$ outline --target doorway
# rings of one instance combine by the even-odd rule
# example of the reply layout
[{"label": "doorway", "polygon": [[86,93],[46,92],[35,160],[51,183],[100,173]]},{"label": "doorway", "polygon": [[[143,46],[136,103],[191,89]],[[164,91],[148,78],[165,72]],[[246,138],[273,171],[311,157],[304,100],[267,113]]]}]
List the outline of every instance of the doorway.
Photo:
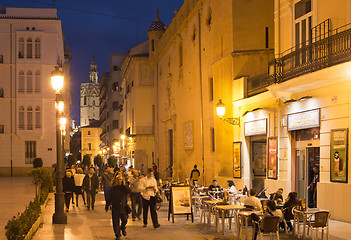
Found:
[{"label": "doorway", "polygon": [[264,185],[266,176],[266,153],[267,147],[266,140],[260,140],[258,141],[253,141],[252,144],[252,162],[251,167],[253,176],[252,177],[252,188],[259,192],[264,189]]}]

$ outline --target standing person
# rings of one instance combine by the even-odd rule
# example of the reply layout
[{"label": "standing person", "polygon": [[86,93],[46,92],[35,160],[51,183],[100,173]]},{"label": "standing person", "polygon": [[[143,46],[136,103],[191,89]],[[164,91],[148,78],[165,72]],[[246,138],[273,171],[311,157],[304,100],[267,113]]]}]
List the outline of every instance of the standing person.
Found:
[{"label": "standing person", "polygon": [[89,169],[89,174],[86,175],[83,181],[83,188],[86,193],[87,197],[87,210],[89,211],[91,206],[92,211],[93,209],[94,211],[95,197],[96,193],[98,193],[99,183],[98,177],[95,173],[95,171],[94,167],[91,166]]},{"label": "standing person", "polygon": [[86,205],[84,193],[83,188],[82,190],[83,181],[85,177],[84,173],[83,175],[83,169],[78,167],[77,172],[74,176],[75,189],[76,201],[76,205],[78,208],[78,199],[79,195],[81,195],[83,199],[84,205]]},{"label": "standing person", "polygon": [[65,200],[66,208],[66,212],[69,212],[70,203],[72,196],[73,193],[75,189],[75,185],[74,181],[72,177],[72,173],[70,171],[66,171],[66,175],[62,180],[63,187],[63,191],[65,194]]},{"label": "standing person", "polygon": [[317,182],[319,182],[319,170],[317,166],[314,166],[312,170],[313,170],[313,174],[312,179],[308,187],[307,188],[310,192],[311,200],[309,202],[309,207],[314,208],[316,207],[317,197]]},{"label": "standing person", "polygon": [[[76,173],[76,169],[74,164],[72,164],[70,170],[72,174],[72,178],[73,180]],[[72,204],[76,204],[74,202],[74,192],[72,192],[72,198],[71,196],[72,200]]]},{"label": "standing person", "polygon": [[195,181],[198,182],[200,176],[200,172],[197,168],[197,166],[195,163],[194,168],[191,172],[190,178],[193,182],[194,186],[195,185]]},{"label": "standing person", "polygon": [[83,173],[84,174],[86,175],[89,174],[89,167],[86,165],[85,165]]},{"label": "standing person", "polygon": [[[140,181],[142,177],[141,177],[139,172],[138,171],[134,169],[132,173],[133,174],[132,177],[129,178],[130,188],[131,188],[131,192],[130,196],[132,205],[132,220],[135,221],[136,217],[140,220],[141,220],[142,204],[142,199],[140,191]],[[138,209],[136,212],[136,205],[138,205]]]},{"label": "standing person", "polygon": [[142,226],[147,227],[148,209],[149,207],[154,228],[156,228],[160,227],[160,224],[158,223],[158,219],[156,211],[156,198],[155,196],[158,189],[157,188],[157,184],[156,180],[153,175],[153,169],[149,168],[147,171],[147,176],[141,179],[140,186],[142,198],[143,210],[143,221],[144,225]]},{"label": "standing person", "polygon": [[[112,216],[114,232],[117,240],[121,238],[121,231],[124,237],[128,234],[126,232],[126,227],[128,216],[130,209],[127,203],[127,194],[130,193],[130,189],[126,184],[124,176],[118,174],[113,180],[113,186],[108,194],[106,203],[105,207],[106,213],[108,210],[110,205],[112,204]],[[119,224],[121,220],[121,225]]]},{"label": "standing person", "polygon": [[108,167],[107,167],[102,175],[101,182],[102,188],[103,186],[105,201],[107,201],[107,197],[111,189],[112,185],[111,180],[112,182],[113,176],[114,175],[110,172],[110,168]]},{"label": "standing person", "polygon": [[159,174],[157,169],[157,165],[154,163],[153,164],[153,174],[157,182],[159,179]]}]

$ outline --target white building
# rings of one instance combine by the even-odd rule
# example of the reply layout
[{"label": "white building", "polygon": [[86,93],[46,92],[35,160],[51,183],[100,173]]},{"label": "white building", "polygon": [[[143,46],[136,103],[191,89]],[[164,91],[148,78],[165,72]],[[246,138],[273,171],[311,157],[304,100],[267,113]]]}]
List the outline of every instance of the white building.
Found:
[{"label": "white building", "polygon": [[97,66],[95,62],[95,58],[93,58],[93,60],[90,66],[90,79],[89,83],[82,83],[81,85],[80,94],[81,98],[80,109],[80,123],[81,127],[89,125],[89,121],[90,119],[99,120],[99,104],[100,106],[99,98],[100,92],[99,88],[98,77]]},{"label": "white building", "polygon": [[[0,127],[0,175],[26,175],[29,168],[32,168],[32,163],[35,158],[42,158],[44,167],[51,167],[56,161],[55,94],[51,85],[50,74],[56,64],[65,62],[61,22],[57,18],[57,9],[49,9],[5,8],[0,11]],[[63,98],[69,97],[69,92]]]}]

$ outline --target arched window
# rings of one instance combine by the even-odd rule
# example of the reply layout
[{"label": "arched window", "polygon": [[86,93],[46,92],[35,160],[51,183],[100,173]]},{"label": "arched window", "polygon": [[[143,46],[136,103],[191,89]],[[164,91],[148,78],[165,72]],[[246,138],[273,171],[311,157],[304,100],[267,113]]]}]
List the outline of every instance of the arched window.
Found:
[{"label": "arched window", "polygon": [[41,91],[41,86],[40,75],[40,71],[36,71],[35,76],[35,92],[37,93]]},{"label": "arched window", "polygon": [[19,38],[19,48],[18,57],[20,58],[24,58],[24,40],[23,38]]},{"label": "arched window", "polygon": [[38,59],[40,58],[40,40],[41,39],[37,38],[35,40],[35,58]]},{"label": "arched window", "polygon": [[23,93],[24,93],[25,89],[24,76],[24,72],[22,71],[19,72],[18,87],[18,92]]},{"label": "arched window", "polygon": [[87,98],[88,97],[84,96],[84,101],[83,105],[87,105]]},{"label": "arched window", "polygon": [[24,107],[22,106],[20,106],[18,110],[19,110],[19,129],[24,130]]},{"label": "arched window", "polygon": [[27,90],[28,93],[32,93],[33,91],[33,82],[32,75],[32,71],[28,70],[30,71],[27,71],[27,82],[26,86]]},{"label": "arched window", "polygon": [[31,106],[28,106],[27,109],[27,130],[33,130],[33,111]]},{"label": "arched window", "polygon": [[32,51],[33,47],[32,44],[32,40],[33,39],[29,38],[27,40],[27,58],[32,58]]},{"label": "arched window", "polygon": [[41,115],[40,110],[40,106],[36,106],[35,113],[35,128],[37,129],[41,128],[41,117],[40,119]]}]

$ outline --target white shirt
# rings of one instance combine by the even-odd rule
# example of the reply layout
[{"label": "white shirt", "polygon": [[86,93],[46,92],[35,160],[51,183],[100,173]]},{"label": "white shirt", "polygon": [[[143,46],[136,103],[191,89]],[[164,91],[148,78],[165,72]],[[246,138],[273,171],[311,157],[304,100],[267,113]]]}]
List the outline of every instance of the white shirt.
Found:
[{"label": "white shirt", "polygon": [[[150,197],[156,195],[157,187],[157,183],[155,178],[153,177],[147,178],[149,177],[145,177],[140,180],[140,188],[142,197],[146,200],[150,200]],[[148,187],[154,187],[152,188],[145,189]]]},{"label": "white shirt", "polygon": [[84,174],[75,174],[74,177],[75,186],[82,186],[83,182],[83,180],[85,176]]},{"label": "white shirt", "polygon": [[259,210],[260,211],[262,210],[262,206],[260,201],[257,197],[253,196],[251,196],[247,198],[244,201],[244,205],[251,206],[253,206],[255,210]]},{"label": "white shirt", "polygon": [[228,189],[230,193],[237,194],[237,191],[234,185],[232,186]]}]

